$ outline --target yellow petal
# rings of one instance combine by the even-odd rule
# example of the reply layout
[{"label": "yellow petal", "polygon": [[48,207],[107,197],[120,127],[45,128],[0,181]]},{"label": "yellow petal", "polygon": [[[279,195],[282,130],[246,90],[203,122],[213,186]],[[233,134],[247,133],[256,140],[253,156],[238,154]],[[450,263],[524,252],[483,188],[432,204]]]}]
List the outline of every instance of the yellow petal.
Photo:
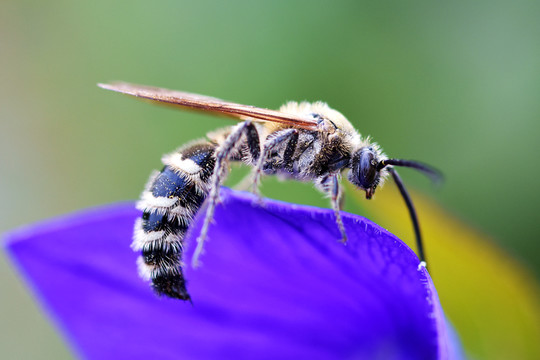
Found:
[{"label": "yellow petal", "polygon": [[[475,230],[447,212],[426,197],[412,192],[412,197],[417,210],[424,239],[424,244],[429,269],[439,294],[440,300],[447,316],[457,330],[468,355],[476,359],[540,359],[540,288],[533,275],[508,254],[498,247],[485,235]],[[367,202],[362,193],[349,187],[348,198],[354,198],[356,203],[361,202],[362,208],[369,212],[369,218],[388,229],[406,242],[414,249],[415,243],[412,225],[403,200],[393,184],[388,184],[383,190],[378,192],[373,200]]]}]

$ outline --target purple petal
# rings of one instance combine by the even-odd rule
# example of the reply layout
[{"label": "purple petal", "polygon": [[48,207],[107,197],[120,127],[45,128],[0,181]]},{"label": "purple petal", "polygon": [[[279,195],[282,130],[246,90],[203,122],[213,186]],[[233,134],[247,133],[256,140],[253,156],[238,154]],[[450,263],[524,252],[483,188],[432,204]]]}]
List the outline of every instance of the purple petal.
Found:
[{"label": "purple petal", "polygon": [[[80,356],[90,358],[223,358],[248,359],[304,358],[321,359],[354,358],[444,359],[461,357],[459,346],[451,338],[431,279],[425,270],[417,271],[418,260],[415,254],[396,237],[364,218],[344,214],[344,220],[350,240],[346,246],[337,241],[339,233],[331,211],[267,200],[264,207],[252,205],[254,198],[250,195],[223,189],[224,204],[216,209],[215,225],[211,226],[201,267],[193,269],[186,265],[185,273],[193,303],[156,297],[148,285],[138,278],[135,262],[137,256],[130,248],[134,219],[141,214],[130,204],[122,204],[81,213],[18,231],[8,235],[7,248],[18,267]],[[189,265],[201,222],[199,218],[188,237],[185,259]]]}]

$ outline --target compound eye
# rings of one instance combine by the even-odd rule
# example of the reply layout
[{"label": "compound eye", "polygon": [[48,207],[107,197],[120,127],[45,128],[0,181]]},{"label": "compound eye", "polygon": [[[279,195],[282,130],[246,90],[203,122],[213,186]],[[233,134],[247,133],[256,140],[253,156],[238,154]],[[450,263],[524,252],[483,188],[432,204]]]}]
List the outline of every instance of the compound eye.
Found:
[{"label": "compound eye", "polygon": [[358,176],[361,186],[366,189],[371,188],[374,184],[376,180],[378,172],[376,166],[378,164],[372,151],[366,150],[361,152],[359,162],[359,172]]}]

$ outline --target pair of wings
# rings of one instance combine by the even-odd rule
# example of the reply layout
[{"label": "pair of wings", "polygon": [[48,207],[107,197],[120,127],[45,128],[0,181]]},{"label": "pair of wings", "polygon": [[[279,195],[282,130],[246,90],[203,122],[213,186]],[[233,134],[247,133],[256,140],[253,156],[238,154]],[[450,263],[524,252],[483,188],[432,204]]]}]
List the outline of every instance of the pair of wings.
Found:
[{"label": "pair of wings", "polygon": [[110,84],[98,84],[99,87],[159,103],[169,105],[176,106],[182,108],[191,109],[220,114],[235,118],[241,120],[255,120],[265,122],[273,122],[292,126],[298,128],[309,130],[317,130],[317,122],[313,117],[283,113],[283,112],[234,103],[211,97],[190,93],[154,87],[133,84],[122,82],[115,82]]}]

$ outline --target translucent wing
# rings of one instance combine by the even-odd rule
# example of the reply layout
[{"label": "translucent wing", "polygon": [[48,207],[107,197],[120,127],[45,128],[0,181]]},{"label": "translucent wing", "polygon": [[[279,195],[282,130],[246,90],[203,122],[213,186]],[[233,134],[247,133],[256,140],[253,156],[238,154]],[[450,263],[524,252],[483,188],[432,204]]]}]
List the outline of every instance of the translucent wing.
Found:
[{"label": "translucent wing", "polygon": [[247,105],[238,104],[207,96],[161,88],[139,85],[121,82],[117,82],[110,84],[98,84],[99,87],[159,103],[191,109],[221,114],[242,120],[253,120],[279,123],[309,130],[317,130],[317,121],[309,116],[304,117],[297,115],[289,114],[278,111],[254,107]]}]

